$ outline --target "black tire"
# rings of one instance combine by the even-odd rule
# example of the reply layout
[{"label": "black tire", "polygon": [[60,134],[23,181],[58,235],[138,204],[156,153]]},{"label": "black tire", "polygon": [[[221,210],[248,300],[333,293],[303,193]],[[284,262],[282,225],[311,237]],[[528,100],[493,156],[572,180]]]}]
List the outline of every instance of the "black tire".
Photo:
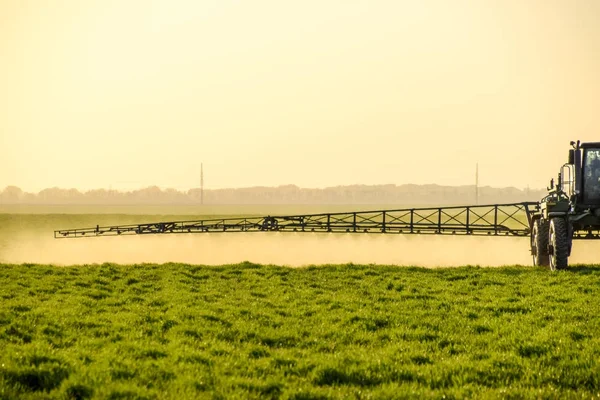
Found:
[{"label": "black tire", "polygon": [[559,217],[557,218],[552,218],[550,222],[549,235],[550,264],[549,266],[551,270],[560,270],[568,268],[569,243],[570,241],[568,235],[569,231],[566,219]]},{"label": "black tire", "polygon": [[534,223],[531,235],[531,248],[534,266],[548,266],[550,261],[549,258],[548,246],[549,234],[549,225],[548,221],[537,219]]}]

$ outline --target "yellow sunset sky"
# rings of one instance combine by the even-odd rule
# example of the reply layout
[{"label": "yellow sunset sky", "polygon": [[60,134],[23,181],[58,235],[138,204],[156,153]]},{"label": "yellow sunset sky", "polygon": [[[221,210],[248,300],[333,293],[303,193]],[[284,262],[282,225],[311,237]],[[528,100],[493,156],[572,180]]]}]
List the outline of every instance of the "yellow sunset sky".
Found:
[{"label": "yellow sunset sky", "polygon": [[468,0],[379,1],[375,0],[227,1],[0,0],[0,189],[12,184],[33,192],[48,187],[134,189],[152,185],[185,189],[199,186],[200,162],[204,163],[206,188],[293,184],[308,188],[350,184],[426,184],[461,185],[474,183],[475,162],[479,163],[481,185],[542,188],[566,160],[569,140],[600,141],[600,0]]}]

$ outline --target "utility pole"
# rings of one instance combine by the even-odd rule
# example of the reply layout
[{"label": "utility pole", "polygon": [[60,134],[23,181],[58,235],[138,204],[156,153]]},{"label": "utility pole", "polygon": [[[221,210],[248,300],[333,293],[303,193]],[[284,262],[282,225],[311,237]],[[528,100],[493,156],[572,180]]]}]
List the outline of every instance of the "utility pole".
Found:
[{"label": "utility pole", "polygon": [[476,163],[475,180],[475,203],[477,206],[478,202],[478,163]]},{"label": "utility pole", "polygon": [[201,163],[200,184],[200,200],[202,206],[203,204],[204,186],[203,167],[203,163]]}]

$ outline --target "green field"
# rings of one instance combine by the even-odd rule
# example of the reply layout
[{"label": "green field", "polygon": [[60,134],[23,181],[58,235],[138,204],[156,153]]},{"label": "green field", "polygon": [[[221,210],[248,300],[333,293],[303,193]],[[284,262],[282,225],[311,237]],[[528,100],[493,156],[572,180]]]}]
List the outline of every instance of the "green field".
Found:
[{"label": "green field", "polygon": [[582,398],[600,396],[600,321],[598,301],[600,290],[600,267],[575,267],[560,273],[525,267],[429,269],[354,265],[311,267],[295,269],[246,263],[212,268],[177,264],[111,265],[56,267],[40,265],[0,265],[0,398],[101,398],[112,399],[145,398],[268,398],[301,399],[351,398]]}]

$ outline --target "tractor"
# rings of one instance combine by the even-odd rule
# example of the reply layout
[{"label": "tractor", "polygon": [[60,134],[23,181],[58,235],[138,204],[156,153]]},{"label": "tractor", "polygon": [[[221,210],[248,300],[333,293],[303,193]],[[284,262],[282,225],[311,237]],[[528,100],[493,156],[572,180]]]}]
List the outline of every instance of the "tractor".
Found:
[{"label": "tractor", "polygon": [[585,143],[571,142],[572,149],[569,150],[568,162],[561,167],[556,184],[552,178],[548,189],[549,193],[540,202],[536,212],[531,215],[531,250],[534,266],[546,266],[553,270],[559,270],[568,268],[568,258],[571,253],[573,239],[598,239],[600,226],[600,142]]}]

